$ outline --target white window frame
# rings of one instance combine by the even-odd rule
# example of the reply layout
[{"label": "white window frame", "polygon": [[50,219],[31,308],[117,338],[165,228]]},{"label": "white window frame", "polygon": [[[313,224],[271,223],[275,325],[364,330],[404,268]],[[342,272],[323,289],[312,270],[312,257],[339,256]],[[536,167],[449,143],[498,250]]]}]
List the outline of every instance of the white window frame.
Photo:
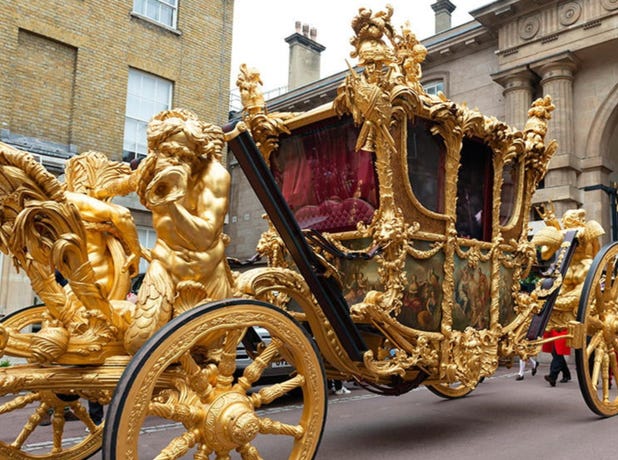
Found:
[{"label": "white window frame", "polygon": [[134,0],[133,5],[133,13],[146,18],[170,28],[175,29],[177,28],[178,5],[178,0]]},{"label": "white window frame", "polygon": [[170,110],[172,102],[173,85],[171,81],[137,69],[130,68],[128,77],[123,148],[123,160],[129,162],[134,159],[144,157],[147,153],[146,129],[151,117],[163,110]]},{"label": "white window frame", "polygon": [[[156,242],[157,236],[156,231],[151,228],[141,226],[137,226],[138,235],[139,241],[141,246],[145,248],[152,249]],[[139,273],[146,273],[149,263],[144,257],[140,261],[139,269]]]},{"label": "white window frame", "polygon": [[423,88],[427,94],[433,95],[437,95],[439,91],[445,93],[445,83],[443,79],[434,79],[423,83]]}]

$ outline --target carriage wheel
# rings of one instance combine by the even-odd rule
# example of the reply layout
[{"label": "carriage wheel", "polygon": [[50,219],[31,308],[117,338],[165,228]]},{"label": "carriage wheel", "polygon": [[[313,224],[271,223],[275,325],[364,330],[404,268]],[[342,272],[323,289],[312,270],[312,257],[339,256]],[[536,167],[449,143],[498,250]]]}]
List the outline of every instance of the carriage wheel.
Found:
[{"label": "carriage wheel", "polygon": [[[152,337],[133,358],[120,379],[107,416],[104,437],[104,459],[177,458],[192,452],[195,458],[206,459],[213,453],[220,459],[240,458],[245,459],[270,458],[311,459],[316,452],[322,435],[327,401],[325,376],[321,360],[313,341],[302,327],[284,312],[264,303],[251,300],[229,299],[197,307],[174,319]],[[264,337],[267,329],[269,338],[250,355],[250,362],[239,376],[237,350],[244,336],[254,336],[257,327]],[[260,379],[282,359],[293,367],[293,372],[283,382],[258,386]],[[302,395],[302,409],[299,416],[278,404],[284,402],[291,390]]]},{"label": "carriage wheel", "polygon": [[0,319],[0,323],[4,326],[13,328],[20,331],[28,327],[40,324],[43,314],[47,308],[45,305],[40,304],[38,305],[32,305],[13,312]]},{"label": "carriage wheel", "polygon": [[613,243],[603,248],[594,259],[587,276],[581,295],[577,317],[577,321],[583,323],[584,332],[582,341],[575,350],[575,354],[579,386],[586,403],[593,412],[604,417],[612,416],[618,414],[618,386],[616,382],[618,371],[617,359],[618,341],[618,243]]},{"label": "carriage wheel", "polygon": [[[100,449],[102,442],[102,425],[98,427],[91,420],[87,410],[76,396],[66,397],[60,388],[41,391],[32,391],[27,387],[31,374],[36,372],[36,368],[31,365],[14,365],[12,370],[18,370],[23,366],[23,377],[12,379],[17,383],[10,386],[10,392],[4,393],[0,407],[0,420],[11,420],[0,422],[0,458],[21,459],[73,460],[88,458]],[[3,325],[20,331],[40,323],[42,315],[46,308],[44,305],[35,305],[13,312],[0,320]],[[65,414],[66,407],[79,419],[75,423],[65,424]],[[2,371],[0,367],[0,380],[2,380]],[[72,389],[65,389],[68,394]]]},{"label": "carriage wheel", "polygon": [[471,388],[464,385],[460,382],[450,383],[452,384],[445,383],[441,383],[437,384],[427,385],[428,390],[436,395],[446,399],[456,399],[461,398],[466,396],[473,391],[476,387]]}]

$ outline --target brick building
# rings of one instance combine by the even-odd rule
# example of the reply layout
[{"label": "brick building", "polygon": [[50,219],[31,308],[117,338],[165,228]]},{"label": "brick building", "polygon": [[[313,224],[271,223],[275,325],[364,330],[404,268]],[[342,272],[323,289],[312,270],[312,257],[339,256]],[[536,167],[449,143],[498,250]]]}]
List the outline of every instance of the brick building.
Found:
[{"label": "brick building", "polygon": [[[618,39],[618,2],[614,0],[546,0],[497,0],[470,12],[474,20],[451,28],[451,14],[458,1],[438,0],[432,6],[435,12],[436,34],[422,41],[428,52],[423,68],[422,82],[427,92],[443,91],[451,100],[477,108],[485,115],[494,116],[521,130],[527,117],[527,110],[533,99],[550,93],[556,107],[549,125],[548,138],[555,138],[559,144],[558,152],[551,162],[543,186],[534,196],[535,203],[553,200],[558,215],[571,208],[584,207],[589,218],[599,221],[608,233],[605,242],[618,233],[618,227],[611,222],[618,211],[611,206],[618,179]],[[257,201],[246,185],[239,169],[232,163],[233,185],[228,233],[233,237],[230,252],[245,257],[252,255],[258,238],[265,227]],[[267,102],[269,111],[305,111],[332,100],[347,70],[292,90]]]},{"label": "brick building", "polygon": [[[58,174],[62,172],[65,160],[72,155],[90,150],[106,153],[111,159],[128,161],[146,153],[145,127],[150,117],[161,110],[174,107],[186,107],[196,112],[200,118],[220,125],[227,121],[233,13],[234,0],[131,0],[108,2],[89,0],[0,0],[0,140],[33,153],[49,169]],[[0,315],[32,303],[34,299],[27,277],[15,272],[9,258],[0,256]],[[134,215],[144,244],[149,246],[153,237],[148,213],[138,207]]]}]

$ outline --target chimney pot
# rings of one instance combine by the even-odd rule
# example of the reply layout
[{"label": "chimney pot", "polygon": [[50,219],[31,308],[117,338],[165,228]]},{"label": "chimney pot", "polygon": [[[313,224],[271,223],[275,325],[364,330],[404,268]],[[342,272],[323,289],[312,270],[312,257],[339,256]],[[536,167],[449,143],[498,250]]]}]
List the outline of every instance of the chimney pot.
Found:
[{"label": "chimney pot", "polygon": [[304,23],[296,22],[297,32],[284,39],[290,46],[288,77],[288,89],[291,90],[320,79],[320,56],[325,47],[316,41],[317,35],[317,29]]},{"label": "chimney pot", "polygon": [[301,21],[296,21],[295,24],[295,29],[296,33],[300,33],[301,31]]},{"label": "chimney pot", "polygon": [[457,7],[449,0],[436,0],[436,2],[431,5],[431,7],[435,13],[435,33],[437,34],[451,28],[451,14]]}]

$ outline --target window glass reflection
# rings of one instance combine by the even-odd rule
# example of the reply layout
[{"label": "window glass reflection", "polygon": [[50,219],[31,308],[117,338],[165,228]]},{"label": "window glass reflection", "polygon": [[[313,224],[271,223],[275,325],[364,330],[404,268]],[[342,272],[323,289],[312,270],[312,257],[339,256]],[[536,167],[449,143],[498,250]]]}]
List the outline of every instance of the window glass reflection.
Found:
[{"label": "window glass reflection", "polygon": [[427,121],[417,117],[412,121],[408,121],[407,144],[407,154],[408,174],[413,193],[422,205],[429,210],[440,213],[444,213],[444,177],[445,149],[440,137],[433,135],[430,131],[430,126]]},{"label": "window glass reflection", "polygon": [[519,164],[511,162],[506,164],[503,170],[503,181],[501,193],[500,220],[500,224],[504,226],[508,224],[513,214],[515,207],[518,192],[519,174]]}]

